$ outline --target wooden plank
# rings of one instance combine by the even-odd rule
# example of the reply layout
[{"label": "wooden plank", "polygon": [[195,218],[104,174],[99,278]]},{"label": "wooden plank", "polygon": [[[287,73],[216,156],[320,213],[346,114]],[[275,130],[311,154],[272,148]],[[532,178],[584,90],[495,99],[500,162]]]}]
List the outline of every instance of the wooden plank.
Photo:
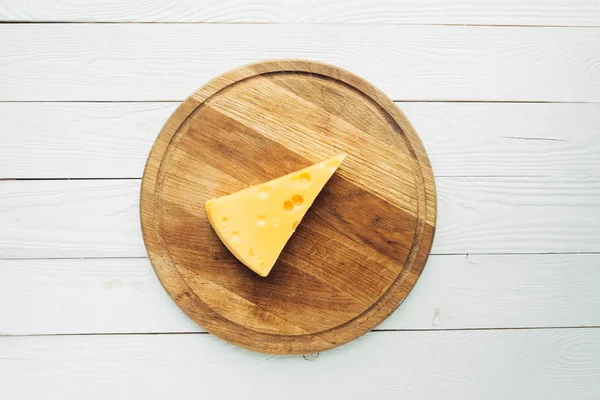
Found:
[{"label": "wooden plank", "polygon": [[480,253],[595,252],[599,251],[600,213],[600,181],[594,178],[549,178],[440,178],[436,180],[439,210],[436,237],[432,253]]},{"label": "wooden plank", "polygon": [[181,100],[206,81],[240,64],[271,58],[308,58],[334,64],[356,73],[380,88],[395,100],[462,100],[600,102],[597,67],[600,63],[600,36],[596,28],[539,28],[375,25],[326,25],[116,24],[5,24],[0,27],[0,64],[4,67],[0,79],[0,101],[101,100]]},{"label": "wooden plank", "polygon": [[177,103],[0,103],[0,117],[5,123],[5,128],[0,131],[0,178],[141,178],[145,162],[151,147],[165,121],[178,105]]},{"label": "wooden plank", "polygon": [[0,335],[30,334],[135,333],[160,332],[197,332],[202,330],[172,302],[155,275],[148,259],[84,259],[62,260],[0,260],[0,321]]},{"label": "wooden plank", "polygon": [[[600,143],[597,139],[597,128],[600,124],[600,104],[468,103],[405,103],[398,104],[415,126],[429,154],[436,176],[510,176],[587,175],[600,177]],[[179,103],[0,103],[0,114],[4,127],[0,132],[0,178],[140,178],[151,146],[161,127]]]},{"label": "wooden plank", "polygon": [[283,389],[287,399],[329,399],[333,396],[351,399],[477,399],[502,400],[516,398],[541,399],[594,399],[600,391],[600,329],[559,329],[547,330],[409,332],[383,332],[371,333],[341,348],[309,357],[276,357],[252,353],[229,345],[210,335],[148,335],[21,337],[0,337],[0,372],[3,378],[0,393],[1,398],[88,399],[125,398],[163,399],[175,397],[200,398],[281,399]]},{"label": "wooden plank", "polygon": [[[598,233],[600,229],[600,183],[597,179],[582,177],[577,179],[552,177],[522,178],[438,178],[436,182],[438,193],[438,227],[432,250],[433,254],[496,253],[599,252]],[[0,181],[0,258],[50,258],[146,256],[139,225],[139,180],[84,181]]]},{"label": "wooden plank", "polygon": [[140,180],[126,181],[10,181],[0,182],[0,258],[61,257],[93,257],[142,256],[146,255],[141,234],[139,219],[139,194]]},{"label": "wooden plank", "polygon": [[57,0],[50,2],[42,0],[4,0],[0,9],[0,21],[93,22],[222,22],[236,23],[245,22],[274,23],[375,23],[408,24],[457,24],[595,26],[600,25],[600,8],[597,2],[590,0],[556,0],[543,2],[528,0],[516,2],[508,0],[497,0],[481,2],[438,0],[425,2],[414,0],[397,0],[393,2],[382,0],[355,0],[350,2],[339,0],[320,1],[317,5],[298,0],[255,0],[251,2],[238,0],[211,1],[175,0],[166,1],[152,0],[137,0],[122,2],[112,0],[92,1],[94,0],[78,1],[76,7],[67,0]]},{"label": "wooden plank", "polygon": [[[420,280],[407,299],[378,329],[428,330],[433,329],[519,328],[600,326],[600,254],[586,255],[449,255],[431,256]],[[189,319],[169,298],[156,277],[147,259],[97,259],[45,260],[0,260],[0,335],[199,332],[204,331]]]}]

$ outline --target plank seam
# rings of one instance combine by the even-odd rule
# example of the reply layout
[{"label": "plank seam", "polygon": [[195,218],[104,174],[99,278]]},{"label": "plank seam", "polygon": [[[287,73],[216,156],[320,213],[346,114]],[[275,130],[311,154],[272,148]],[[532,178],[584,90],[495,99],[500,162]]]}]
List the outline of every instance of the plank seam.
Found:
[{"label": "plank seam", "polygon": [[31,25],[31,24],[42,25],[65,25],[69,24],[76,25],[179,25],[293,25],[301,25],[305,26],[309,25],[338,26],[412,26],[472,27],[507,28],[565,28],[569,29],[574,28],[600,28],[600,25],[551,25],[545,24],[540,25],[528,24],[478,24],[466,23],[462,24],[458,23],[437,24],[433,23],[414,23],[408,22],[404,23],[382,22],[375,23],[369,22],[272,22],[261,22],[257,21],[253,22],[215,21],[92,21],[70,20],[0,20],[0,24]]},{"label": "plank seam", "polygon": [[[501,253],[497,252],[485,252],[455,253],[436,253],[432,252],[430,256],[463,256],[467,257],[472,256],[530,256],[553,255],[600,255],[600,251],[593,251],[591,252],[533,252],[529,253],[515,252],[505,252]],[[12,257],[8,258],[0,257],[0,261],[24,261],[28,260],[32,261],[37,260],[105,260],[109,259],[113,260],[142,259],[148,259],[148,256],[111,256],[109,257],[93,256],[91,257],[34,257],[16,258]]]},{"label": "plank seam", "polygon": [[[585,325],[581,326],[566,326],[534,327],[501,327],[479,328],[453,328],[431,329],[427,328],[421,329],[374,329],[370,332],[375,333],[398,332],[445,332],[468,331],[520,331],[527,330],[531,331],[554,330],[594,329],[600,329],[600,325]],[[0,338],[5,337],[58,337],[81,336],[144,336],[167,335],[210,335],[210,332],[200,332],[182,331],[180,332],[117,332],[95,333],[53,333],[31,334],[0,334]]]}]

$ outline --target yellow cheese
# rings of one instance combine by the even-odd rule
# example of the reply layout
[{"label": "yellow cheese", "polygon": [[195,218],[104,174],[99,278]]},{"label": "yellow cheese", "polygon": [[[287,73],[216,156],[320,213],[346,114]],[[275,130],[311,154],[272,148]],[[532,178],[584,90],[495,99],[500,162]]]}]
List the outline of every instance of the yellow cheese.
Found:
[{"label": "yellow cheese", "polygon": [[287,242],[321,190],[345,158],[345,153],[317,164],[259,185],[253,186],[235,193],[211,200],[206,203],[206,210],[210,223],[222,241],[236,258],[259,275],[264,277],[268,275]]}]

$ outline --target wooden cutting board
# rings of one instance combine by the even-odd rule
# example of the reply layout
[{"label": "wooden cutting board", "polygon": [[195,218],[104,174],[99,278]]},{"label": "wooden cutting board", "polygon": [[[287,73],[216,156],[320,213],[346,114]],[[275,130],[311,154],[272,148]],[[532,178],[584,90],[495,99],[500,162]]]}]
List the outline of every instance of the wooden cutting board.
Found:
[{"label": "wooden cutting board", "polygon": [[[236,345],[265,353],[296,354],[316,352],[339,346],[371,330],[391,313],[409,293],[423,269],[432,244],[436,217],[436,200],[433,173],[421,141],[405,116],[389,98],[357,75],[326,64],[300,60],[278,60],[258,63],[229,71],[206,84],[184,101],[167,121],[151,150],[143,177],[141,197],[141,220],[144,239],[153,267],[166,290],[183,311],[210,332]],[[349,155],[313,204],[267,278],[261,278],[236,260],[220,241],[207,220],[204,205],[209,198],[225,195],[300,169],[343,152]]]}]

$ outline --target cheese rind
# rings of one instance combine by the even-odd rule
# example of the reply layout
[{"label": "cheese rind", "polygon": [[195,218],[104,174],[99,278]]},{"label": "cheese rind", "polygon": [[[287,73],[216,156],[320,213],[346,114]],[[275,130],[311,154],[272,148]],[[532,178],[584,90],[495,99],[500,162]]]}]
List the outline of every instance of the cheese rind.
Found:
[{"label": "cheese rind", "polygon": [[327,182],[343,161],[346,155],[342,154],[330,159],[259,185],[253,186],[232,194],[207,201],[206,210],[208,218],[213,228],[221,240],[237,259],[259,275],[264,277],[268,275],[287,242],[316,198]]}]

